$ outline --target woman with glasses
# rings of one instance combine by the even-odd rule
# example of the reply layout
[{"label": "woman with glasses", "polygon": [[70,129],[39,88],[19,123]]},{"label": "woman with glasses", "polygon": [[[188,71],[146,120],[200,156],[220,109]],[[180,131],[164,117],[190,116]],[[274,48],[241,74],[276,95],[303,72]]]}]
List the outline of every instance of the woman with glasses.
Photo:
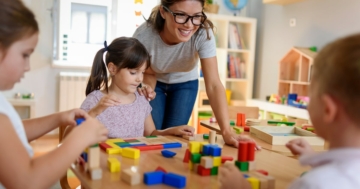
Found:
[{"label": "woman with glasses", "polygon": [[[143,81],[145,85],[139,89],[139,93],[144,93],[149,99],[153,99],[150,103],[153,109],[152,116],[157,129],[165,129],[176,126],[187,125],[193,109],[198,90],[198,60],[200,59],[201,66],[203,74],[207,93],[211,106],[219,124],[226,144],[237,146],[238,140],[250,140],[243,136],[234,134],[230,129],[225,90],[219,78],[217,65],[216,52],[215,37],[213,33],[213,24],[207,18],[203,11],[204,3],[205,0],[161,0],[161,4],[153,9],[151,15],[145,23],[138,27],[133,36],[143,43],[151,55],[151,66],[146,70]],[[155,88],[155,93],[151,90]],[[151,87],[143,87],[147,85]]]}]

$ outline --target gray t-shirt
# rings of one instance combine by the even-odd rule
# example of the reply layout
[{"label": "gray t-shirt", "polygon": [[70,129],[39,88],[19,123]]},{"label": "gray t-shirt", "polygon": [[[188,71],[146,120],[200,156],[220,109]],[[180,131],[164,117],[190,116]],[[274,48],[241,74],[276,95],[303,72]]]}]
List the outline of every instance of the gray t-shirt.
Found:
[{"label": "gray t-shirt", "polygon": [[158,81],[170,84],[179,83],[194,80],[198,78],[198,61],[199,59],[214,57],[216,56],[216,47],[214,34],[210,28],[209,32],[211,39],[207,39],[206,29],[202,29],[193,35],[189,41],[180,43],[175,45],[169,45],[163,42],[158,32],[153,29],[151,25],[145,22],[140,26],[138,27],[133,36],[139,40],[144,45],[151,55],[151,69],[155,72]]}]

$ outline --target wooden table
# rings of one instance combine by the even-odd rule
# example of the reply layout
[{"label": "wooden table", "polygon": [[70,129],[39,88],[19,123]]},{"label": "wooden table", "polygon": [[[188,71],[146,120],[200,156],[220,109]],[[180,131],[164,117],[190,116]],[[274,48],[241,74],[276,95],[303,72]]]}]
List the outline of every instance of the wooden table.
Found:
[{"label": "wooden table", "polygon": [[[254,136],[255,137],[252,137],[256,142],[259,145],[264,149],[279,153],[288,156],[293,156],[289,149],[285,146],[283,145],[272,145]],[[211,130],[217,131],[219,134],[221,130],[218,124],[219,123],[209,123],[211,122],[207,120],[205,121],[201,121],[200,124],[205,127]],[[328,148],[326,144],[323,146],[312,146],[313,149],[318,152],[322,152],[327,150]],[[262,120],[261,124],[259,125],[267,125],[267,120]],[[246,135],[252,136],[249,132],[244,132],[245,136]]]},{"label": "wooden table", "polygon": [[[103,176],[101,180],[91,180],[89,176],[80,165],[75,165],[71,167],[72,170],[81,182],[81,185],[87,189],[102,189],[125,188],[154,188],[159,189],[172,187],[162,184],[149,187],[142,183],[132,187],[121,180],[121,173],[110,173],[107,166],[107,157],[117,157],[121,163],[121,169],[125,169],[135,165],[142,176],[144,172],[154,171],[159,166],[163,167],[166,171],[183,175],[187,177],[187,181],[186,188],[193,189],[199,188],[204,189],[210,188],[213,189],[219,188],[218,176],[201,176],[189,170],[189,166],[188,163],[183,163],[184,154],[187,147],[180,148],[168,149],[177,153],[177,155],[173,158],[164,158],[161,154],[161,150],[145,151],[141,152],[140,158],[136,160],[121,157],[120,155],[108,155],[102,151],[101,156],[101,167],[103,171]],[[271,176],[275,177],[276,181],[276,189],[280,189],[287,188],[290,183],[301,175],[305,171],[309,169],[305,167],[301,167],[296,159],[291,158],[266,150],[256,151],[255,160],[257,165],[257,169],[262,169],[268,171]],[[226,145],[224,145],[222,149],[222,156],[233,156],[235,161],[237,155],[237,149]],[[170,139],[178,140],[182,142],[189,142],[181,138],[169,136]],[[218,135],[218,142],[221,147],[224,143],[222,137]],[[202,141],[202,135],[197,135],[197,140]]]}]

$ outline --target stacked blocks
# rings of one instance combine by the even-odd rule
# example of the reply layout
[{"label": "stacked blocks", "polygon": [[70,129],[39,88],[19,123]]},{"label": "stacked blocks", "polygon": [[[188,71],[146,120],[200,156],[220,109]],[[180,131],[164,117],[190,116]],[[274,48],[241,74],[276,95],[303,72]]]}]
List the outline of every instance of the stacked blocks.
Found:
[{"label": "stacked blocks", "polygon": [[254,163],[255,155],[255,143],[253,142],[246,142],[240,141],[238,147],[238,159],[239,160],[235,161],[235,165],[239,168],[239,170],[243,172],[256,169],[255,168],[255,161]]},{"label": "stacked blocks", "polygon": [[102,178],[102,170],[100,167],[100,149],[98,144],[97,144],[90,146],[87,150],[88,155],[87,156],[87,163],[89,172],[92,180],[97,180]]},{"label": "stacked blocks", "polygon": [[172,173],[165,173],[162,171],[157,171],[153,172],[148,172],[144,174],[144,182],[146,185],[165,184],[173,187],[180,188],[184,188],[186,185],[186,177],[184,177],[184,176]]},{"label": "stacked blocks", "polygon": [[[198,174],[202,176],[217,175],[218,173],[218,168],[221,164],[222,160],[221,155],[221,148],[214,144],[208,144],[204,142],[200,142],[192,141],[189,145],[189,149],[185,152],[184,161],[185,162],[189,162],[189,168]],[[188,161],[189,157],[190,155],[190,162]]]}]

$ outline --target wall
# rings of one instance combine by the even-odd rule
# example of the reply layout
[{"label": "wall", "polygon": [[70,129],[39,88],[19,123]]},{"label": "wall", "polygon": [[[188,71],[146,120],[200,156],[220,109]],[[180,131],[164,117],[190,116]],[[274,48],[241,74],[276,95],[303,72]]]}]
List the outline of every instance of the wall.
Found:
[{"label": "wall", "polygon": [[[262,4],[260,0],[253,0],[248,8],[248,15],[251,17],[256,17],[259,21],[257,41],[257,50],[255,78],[254,95],[257,98],[265,99],[266,95],[277,93],[278,69],[278,62],[287,52],[293,46],[301,46],[305,47],[316,46],[320,49],[329,42],[340,37],[358,32],[360,32],[360,26],[359,22],[360,14],[360,1],[356,0],[307,0],[298,3],[282,6],[278,5]],[[296,18],[297,23],[296,27],[289,27],[289,18]]]}]

